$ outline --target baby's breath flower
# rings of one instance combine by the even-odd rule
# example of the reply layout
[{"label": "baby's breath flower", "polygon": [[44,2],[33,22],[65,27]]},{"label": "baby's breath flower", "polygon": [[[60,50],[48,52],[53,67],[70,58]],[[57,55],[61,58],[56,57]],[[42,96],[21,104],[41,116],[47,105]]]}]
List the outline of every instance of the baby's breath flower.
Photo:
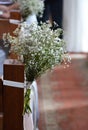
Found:
[{"label": "baby's breath flower", "polygon": [[20,2],[20,7],[22,15],[24,19],[29,15],[34,14],[38,15],[38,14],[42,15],[44,7],[44,4],[42,0],[18,0],[19,4]]},{"label": "baby's breath flower", "polygon": [[[41,25],[37,25],[35,26],[34,24],[30,26],[29,24],[23,23],[14,31],[14,35],[16,36],[12,36],[9,34],[5,34],[3,35],[3,39],[6,44],[7,40],[11,45],[11,49],[10,51],[14,52],[19,56],[17,57],[21,57],[21,59],[23,62],[25,66],[26,80],[28,81],[32,81],[49,69],[51,70],[55,67],[53,66],[59,65],[64,62],[64,67],[69,67],[69,64],[66,63],[70,62],[70,58],[68,54],[66,53],[65,48],[65,42],[64,40],[59,38],[60,34],[62,31],[62,30],[58,28],[57,30],[51,30],[50,25],[49,23],[41,23]],[[29,99],[30,91],[29,87],[26,91],[24,98],[24,113],[29,113],[31,110],[29,105],[30,97]],[[38,0],[28,0],[29,4],[30,3]],[[21,1],[25,3],[25,0],[21,0]]]},{"label": "baby's breath flower", "polygon": [[62,30],[58,28],[57,30],[51,30],[50,25],[49,23],[41,23],[41,25],[37,25],[35,29],[34,26],[34,24],[30,26],[28,24],[22,23],[19,30],[19,28],[17,28],[15,32],[15,36],[14,37],[9,34],[7,35],[8,36],[4,35],[4,39],[8,39],[11,44],[11,51],[15,52],[19,56],[23,55],[25,67],[26,77],[27,80],[33,80],[45,72],[46,70],[51,69],[56,65],[58,65],[64,62],[66,65],[66,66],[68,65],[67,62],[70,62],[70,58],[68,54],[66,53],[65,46],[65,42],[64,40],[59,38],[60,34],[61,31],[62,33]]}]

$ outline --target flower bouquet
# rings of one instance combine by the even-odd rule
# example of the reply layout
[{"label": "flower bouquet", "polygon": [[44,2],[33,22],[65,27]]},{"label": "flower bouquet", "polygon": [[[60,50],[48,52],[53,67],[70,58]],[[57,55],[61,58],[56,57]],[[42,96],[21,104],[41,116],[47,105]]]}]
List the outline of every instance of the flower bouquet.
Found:
[{"label": "flower bouquet", "polygon": [[20,8],[22,16],[24,20],[29,16],[27,15],[30,15],[34,13],[35,15],[39,15],[38,14],[42,15],[44,7],[44,4],[42,0],[18,0],[19,4],[20,4]]},{"label": "flower bouquet", "polygon": [[[36,27],[33,23],[30,27],[28,24],[22,23],[14,32],[15,36],[11,36],[10,34],[4,34],[3,37],[4,40],[9,40],[10,44],[11,42],[11,47],[10,51],[11,51],[17,54],[21,59],[25,66],[25,69],[26,81],[32,81],[40,76],[48,70],[51,70],[55,67],[53,66],[59,65],[63,62],[67,63],[66,62],[66,61],[69,62],[69,56],[66,52],[65,47],[65,42],[64,40],[59,38],[60,34],[61,32],[62,34],[62,29],[58,28],[59,29],[53,30],[51,28],[51,24],[49,23],[41,23],[41,25],[36,25]],[[28,109],[31,110],[27,106],[28,102],[25,107],[25,112],[29,112]],[[31,93],[30,92],[26,93],[27,94]]]}]

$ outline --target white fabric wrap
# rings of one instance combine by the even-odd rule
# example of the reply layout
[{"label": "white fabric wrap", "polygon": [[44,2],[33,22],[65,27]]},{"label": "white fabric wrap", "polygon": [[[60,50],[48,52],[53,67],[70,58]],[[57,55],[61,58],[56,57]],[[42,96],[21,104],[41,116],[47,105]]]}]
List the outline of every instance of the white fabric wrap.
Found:
[{"label": "white fabric wrap", "polygon": [[13,87],[20,88],[24,88],[24,83],[20,82],[18,82],[7,80],[3,80],[3,85]]}]

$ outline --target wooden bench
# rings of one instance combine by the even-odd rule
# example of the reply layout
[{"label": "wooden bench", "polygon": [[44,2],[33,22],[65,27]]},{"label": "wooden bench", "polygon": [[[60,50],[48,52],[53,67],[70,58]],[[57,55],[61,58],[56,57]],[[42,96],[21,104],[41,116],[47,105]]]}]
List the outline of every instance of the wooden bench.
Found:
[{"label": "wooden bench", "polygon": [[0,130],[23,130],[23,117],[22,113],[23,115],[24,94],[24,90],[23,86],[24,82],[24,65],[20,63],[20,62],[16,60],[9,59],[5,61],[4,68],[3,81],[1,78],[0,81]]},{"label": "wooden bench", "polygon": [[[23,84],[24,80],[24,65],[20,63],[16,60],[7,59],[3,67],[4,67],[3,80],[0,76],[0,130],[23,130],[23,117],[22,113],[23,111],[24,89],[22,88],[17,87],[17,84]],[[16,11],[11,11],[11,18],[9,19],[0,19],[0,39],[2,39],[3,33],[8,33],[8,31],[11,35],[15,35],[13,33],[13,31],[17,28],[18,24],[13,24],[11,20],[21,20],[21,18],[20,11]],[[8,58],[13,58],[17,59],[16,58],[13,54]],[[14,86],[9,85],[11,84],[6,84],[10,82],[12,84],[14,84]]]},{"label": "wooden bench", "polygon": [[[7,54],[8,54],[9,48],[10,47],[7,48],[3,46],[3,40],[2,42],[3,33],[9,33],[13,36],[14,35],[13,31],[18,27],[19,23],[20,21],[21,23],[21,14],[19,10],[12,10],[11,13],[11,17],[8,19],[0,18],[0,46],[6,53]],[[16,60],[17,56],[13,54],[12,54],[10,54],[10,58],[15,58]]]},{"label": "wooden bench", "polygon": [[3,104],[2,106],[3,99],[2,101],[3,95],[3,85],[1,77],[0,79],[0,130],[3,130]]},{"label": "wooden bench", "polygon": [[[20,22],[21,20],[21,16],[20,11],[16,10],[12,10],[11,13],[11,17],[8,19],[0,18],[0,39],[2,39],[3,33],[8,33],[8,32],[12,35],[14,35],[13,32],[17,27],[19,25],[16,23],[17,21]],[[16,21],[14,23],[11,21]]]}]

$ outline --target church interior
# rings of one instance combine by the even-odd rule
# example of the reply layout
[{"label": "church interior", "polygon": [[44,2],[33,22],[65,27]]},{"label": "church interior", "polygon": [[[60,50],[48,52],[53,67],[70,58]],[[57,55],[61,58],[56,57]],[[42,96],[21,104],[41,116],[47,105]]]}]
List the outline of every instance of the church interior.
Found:
[{"label": "church interior", "polygon": [[[76,0],[58,0],[58,6],[55,5],[54,13],[52,14],[50,11],[51,7],[47,8],[46,6],[48,12],[45,15],[43,22],[48,19],[52,25],[53,23],[53,15],[56,13],[56,17],[59,21],[59,27],[63,29],[63,34],[60,38],[66,42],[65,46],[71,60],[69,64],[64,65],[63,63],[54,67],[54,69],[47,71],[43,74],[34,80],[30,86],[31,92],[30,96],[30,100],[31,112],[24,115],[23,114],[24,103],[25,79],[24,64],[19,61],[19,57],[14,53],[10,52],[10,46],[9,42],[7,47],[4,46],[3,35],[5,33],[9,33],[14,37],[14,31],[19,25],[22,21],[22,17],[20,9],[14,9],[10,11],[10,18],[4,18],[0,16],[0,130],[84,130],[88,130],[88,35],[88,0],[82,0],[84,1]],[[42,19],[33,15],[29,21],[27,18],[27,24],[31,23],[33,19],[37,23]],[[59,12],[58,15],[55,11],[57,6]],[[45,1],[51,1],[47,0]]]}]

